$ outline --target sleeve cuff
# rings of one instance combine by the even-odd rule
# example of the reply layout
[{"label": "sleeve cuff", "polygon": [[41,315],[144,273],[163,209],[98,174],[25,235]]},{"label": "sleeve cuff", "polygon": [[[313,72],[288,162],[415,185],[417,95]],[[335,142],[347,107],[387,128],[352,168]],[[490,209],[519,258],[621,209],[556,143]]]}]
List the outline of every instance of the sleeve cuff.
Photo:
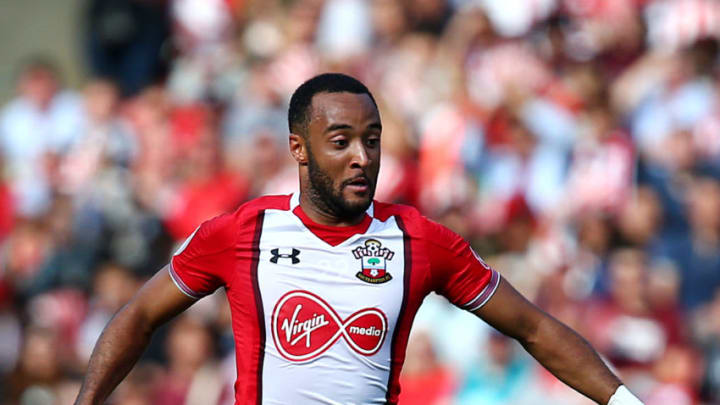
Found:
[{"label": "sleeve cuff", "polygon": [[171,259],[168,269],[169,274],[173,282],[180,291],[187,296],[196,300],[200,299],[205,295],[196,292],[185,284],[181,278],[177,273],[174,268],[173,264]]},{"label": "sleeve cuff", "polygon": [[480,308],[487,303],[489,299],[493,296],[499,284],[500,279],[500,275],[495,270],[491,270],[492,274],[489,282],[478,295],[462,307],[465,309],[472,312]]}]

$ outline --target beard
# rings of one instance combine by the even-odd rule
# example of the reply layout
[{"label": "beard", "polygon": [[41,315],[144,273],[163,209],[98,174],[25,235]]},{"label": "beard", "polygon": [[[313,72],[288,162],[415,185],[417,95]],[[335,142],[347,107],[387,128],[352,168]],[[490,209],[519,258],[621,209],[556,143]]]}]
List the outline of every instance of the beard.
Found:
[{"label": "beard", "polygon": [[344,219],[349,219],[356,218],[363,214],[369,207],[372,202],[375,190],[375,186],[368,177],[368,184],[369,190],[368,197],[366,201],[351,202],[343,197],[343,190],[349,181],[342,182],[337,190],[335,187],[333,180],[324,170],[319,167],[313,156],[312,152],[308,149],[308,165],[309,183],[308,196],[315,206],[321,210],[337,218]]}]

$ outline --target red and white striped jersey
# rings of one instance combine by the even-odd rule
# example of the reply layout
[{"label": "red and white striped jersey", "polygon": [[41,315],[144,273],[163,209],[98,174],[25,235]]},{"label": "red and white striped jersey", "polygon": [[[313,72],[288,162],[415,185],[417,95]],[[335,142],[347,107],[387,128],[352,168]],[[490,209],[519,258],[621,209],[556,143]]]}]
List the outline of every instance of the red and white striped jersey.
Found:
[{"label": "red and white striped jersey", "polygon": [[396,404],[400,388],[398,381],[413,318],[424,297],[433,290],[463,309],[476,310],[494,294],[500,276],[484,263],[463,239],[448,229],[425,218],[413,207],[373,202],[360,225],[345,227],[324,226],[313,222],[300,207],[298,194],[285,196],[267,196],[248,202],[232,213],[217,217],[202,224],[171,259],[170,274],[181,292],[197,299],[225,286],[231,309],[238,375],[235,387],[236,404]]}]

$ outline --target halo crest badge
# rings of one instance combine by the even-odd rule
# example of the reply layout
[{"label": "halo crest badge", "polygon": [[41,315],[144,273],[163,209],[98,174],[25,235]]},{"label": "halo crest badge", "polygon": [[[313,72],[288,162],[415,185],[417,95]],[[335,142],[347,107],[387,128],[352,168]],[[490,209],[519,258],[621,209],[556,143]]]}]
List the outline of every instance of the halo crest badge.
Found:
[{"label": "halo crest badge", "polygon": [[393,259],[394,252],[382,246],[380,242],[374,239],[369,239],[364,242],[364,245],[356,248],[352,251],[355,258],[361,260],[361,270],[355,276],[361,280],[373,284],[380,284],[392,280],[392,275],[386,271],[386,261]]}]

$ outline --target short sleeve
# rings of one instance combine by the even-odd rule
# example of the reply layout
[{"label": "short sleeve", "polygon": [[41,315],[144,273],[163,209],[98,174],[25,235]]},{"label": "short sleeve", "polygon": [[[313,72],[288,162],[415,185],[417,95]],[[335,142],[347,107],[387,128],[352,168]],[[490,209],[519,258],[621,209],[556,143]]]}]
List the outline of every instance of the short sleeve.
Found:
[{"label": "short sleeve", "polygon": [[172,258],[170,264],[170,274],[177,287],[184,293],[193,298],[198,299],[213,292],[218,288],[228,283],[234,261],[235,234],[231,215],[225,214],[207,221],[200,225],[179,248]]},{"label": "short sleeve", "polygon": [[435,291],[446,298],[455,305],[469,311],[475,311],[484,305],[494,293],[500,281],[500,275],[489,266],[477,255],[466,241],[454,232],[443,226],[428,220],[425,226],[425,237],[427,249]]}]

